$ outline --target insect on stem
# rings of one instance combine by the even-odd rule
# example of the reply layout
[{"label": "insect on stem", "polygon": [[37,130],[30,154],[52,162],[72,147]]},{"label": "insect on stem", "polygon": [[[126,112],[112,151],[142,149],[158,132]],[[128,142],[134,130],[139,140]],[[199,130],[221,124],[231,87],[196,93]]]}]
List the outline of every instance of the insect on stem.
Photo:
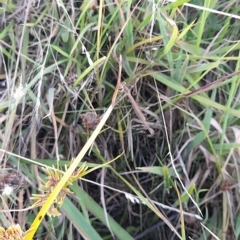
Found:
[{"label": "insect on stem", "polygon": [[147,128],[151,135],[154,135],[154,130],[151,128],[149,126],[144,115],[143,114],[137,103],[132,96],[130,91],[126,85],[126,83],[121,83],[119,89],[119,91],[123,91],[128,97],[131,103],[134,110],[138,117],[143,123],[146,128]]}]

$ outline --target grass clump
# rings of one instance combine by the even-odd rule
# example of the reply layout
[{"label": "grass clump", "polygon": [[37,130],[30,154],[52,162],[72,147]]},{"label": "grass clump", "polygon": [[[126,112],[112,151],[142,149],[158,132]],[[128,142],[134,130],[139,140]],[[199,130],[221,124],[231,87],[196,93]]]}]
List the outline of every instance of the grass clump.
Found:
[{"label": "grass clump", "polygon": [[[158,1],[30,1],[2,1],[0,9],[1,18],[0,29],[0,111],[0,159],[2,167],[0,188],[2,192],[1,209],[1,235],[17,226],[22,232],[22,239],[78,239],[82,238],[93,239],[238,239],[240,234],[239,221],[239,132],[239,35],[238,18],[239,7],[235,1]],[[12,237],[4,235],[4,240]]]}]

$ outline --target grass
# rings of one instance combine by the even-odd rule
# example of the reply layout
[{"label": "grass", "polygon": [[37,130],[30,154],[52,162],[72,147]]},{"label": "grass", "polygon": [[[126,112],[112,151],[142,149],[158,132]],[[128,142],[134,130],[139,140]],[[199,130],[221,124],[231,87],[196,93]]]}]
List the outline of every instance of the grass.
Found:
[{"label": "grass", "polygon": [[[239,159],[240,155],[239,128],[240,105],[239,100],[239,7],[236,1],[190,1],[184,0],[168,1],[31,1],[18,0],[14,1],[1,1],[0,46],[0,88],[1,94],[0,111],[0,158],[2,169],[0,187],[2,191],[0,219],[1,224],[0,239],[5,237],[8,230],[23,231],[22,239],[158,239],[238,239],[240,235],[239,193]],[[20,187],[6,197],[4,190],[10,177],[10,187]]]}]

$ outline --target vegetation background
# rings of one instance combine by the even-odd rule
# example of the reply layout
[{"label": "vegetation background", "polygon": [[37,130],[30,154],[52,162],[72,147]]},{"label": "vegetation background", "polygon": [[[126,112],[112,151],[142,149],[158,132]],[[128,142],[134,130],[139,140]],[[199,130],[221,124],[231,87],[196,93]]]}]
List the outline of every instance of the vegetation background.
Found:
[{"label": "vegetation background", "polygon": [[[1,225],[6,228],[13,224],[19,224],[23,231],[34,229],[34,239],[168,239],[239,239],[240,231],[239,195],[240,131],[239,125],[240,107],[239,75],[240,71],[239,17],[240,5],[238,0],[180,0],[176,1],[144,0],[94,0],[80,1],[2,0],[0,4],[0,75],[1,95],[0,136],[1,148],[0,157],[2,168],[9,172],[19,171],[25,176],[29,186],[17,193],[2,199],[1,208],[7,210],[0,213]],[[66,180],[75,173],[65,170],[72,164],[89,168],[82,168],[81,178],[66,187]],[[43,206],[28,209],[34,205],[33,194],[41,193]],[[56,200],[56,193],[63,192],[64,186],[73,192],[63,196],[64,202]],[[55,181],[48,195],[43,187],[51,175]],[[62,215],[55,217],[48,212],[54,201],[59,204],[56,208]],[[58,172],[43,171],[42,166],[64,170],[64,177]],[[24,239],[33,239],[27,232]],[[97,126],[99,122],[103,124],[107,120],[103,128]],[[120,80],[125,84],[119,88]]]}]

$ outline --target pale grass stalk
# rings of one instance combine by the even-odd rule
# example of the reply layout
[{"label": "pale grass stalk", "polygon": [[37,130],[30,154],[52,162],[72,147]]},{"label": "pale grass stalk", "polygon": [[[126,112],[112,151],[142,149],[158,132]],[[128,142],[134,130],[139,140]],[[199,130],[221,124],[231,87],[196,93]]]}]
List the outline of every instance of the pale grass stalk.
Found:
[{"label": "pale grass stalk", "polygon": [[[109,222],[107,210],[105,201],[104,192],[104,181],[106,173],[106,170],[103,168],[101,172],[101,189],[100,187],[101,202],[103,207],[104,215],[106,220],[107,226],[113,238],[114,238],[114,234],[112,230]],[[116,89],[118,90],[119,89],[119,85],[121,81],[122,71],[122,55],[120,55],[119,58],[119,67],[118,74],[117,85]],[[113,96],[116,100],[116,94],[115,97]],[[114,92],[117,93],[117,91]]]},{"label": "pale grass stalk", "polygon": [[15,212],[23,212],[28,211],[34,209],[34,207],[30,206],[30,207],[19,209],[3,209],[5,210],[0,209],[0,213],[4,213]]},{"label": "pale grass stalk", "polygon": [[[99,187],[104,188],[103,187],[111,190],[115,192],[117,192],[125,195],[126,199],[130,200],[132,203],[136,203],[140,204],[140,203],[145,205],[147,204],[138,197],[138,196],[131,194],[128,193],[118,189],[105,185],[101,184],[103,183],[98,183],[87,179],[85,178],[81,178],[81,180],[82,180],[89,183],[99,186]],[[179,213],[180,213],[180,210],[176,208],[172,207],[169,206],[158,202],[151,199],[148,200],[150,201],[159,207],[165,209]],[[183,211],[183,214],[186,216],[194,217],[196,219],[200,221],[204,220],[203,219],[200,215],[195,214]],[[146,200],[148,199],[146,198],[145,198]]]},{"label": "pale grass stalk", "polygon": [[[197,204],[194,200],[192,196],[191,196],[181,180],[176,168],[173,157],[171,150],[170,140],[168,134],[167,127],[165,119],[163,112],[162,101],[161,103],[160,97],[161,96],[157,95],[159,99],[159,103],[162,115],[163,121],[163,125],[165,130],[166,136],[166,141],[168,146],[169,154],[172,166],[177,177],[183,189],[187,194],[188,196],[191,200],[200,214],[203,216],[203,215],[200,209]],[[155,80],[155,86],[157,89],[157,85]]]},{"label": "pale grass stalk", "polygon": [[211,234],[215,239],[220,240],[220,238],[219,238],[209,229],[205,226],[204,225],[203,223],[200,223],[202,227],[208,231],[210,234],[211,232]]},{"label": "pale grass stalk", "polygon": [[[193,4],[189,3],[185,3],[182,5],[186,6],[201,10],[206,11],[213,13],[216,13],[217,14],[226,16],[237,19],[240,19],[240,16],[237,15],[224,12],[212,9],[201,6],[200,6]],[[178,2],[175,0],[169,0],[166,2]]]},{"label": "pale grass stalk", "polygon": [[132,96],[130,91],[126,85],[126,83],[121,83],[120,88],[120,90],[124,92],[126,94],[130,101],[134,110],[138,117],[142,122],[146,128],[147,128],[151,135],[154,135],[154,130],[151,128],[149,126],[144,115],[143,114],[140,108]]},{"label": "pale grass stalk", "polygon": [[15,154],[9,151],[3,150],[5,149],[0,148],[0,152],[6,153],[10,155],[14,156],[23,160],[27,160],[25,161],[35,164],[33,165],[37,165],[45,168],[47,167],[53,170],[55,170],[55,168],[48,166],[44,164],[38,162],[34,160],[32,160],[28,158],[26,158],[17,154]]}]

